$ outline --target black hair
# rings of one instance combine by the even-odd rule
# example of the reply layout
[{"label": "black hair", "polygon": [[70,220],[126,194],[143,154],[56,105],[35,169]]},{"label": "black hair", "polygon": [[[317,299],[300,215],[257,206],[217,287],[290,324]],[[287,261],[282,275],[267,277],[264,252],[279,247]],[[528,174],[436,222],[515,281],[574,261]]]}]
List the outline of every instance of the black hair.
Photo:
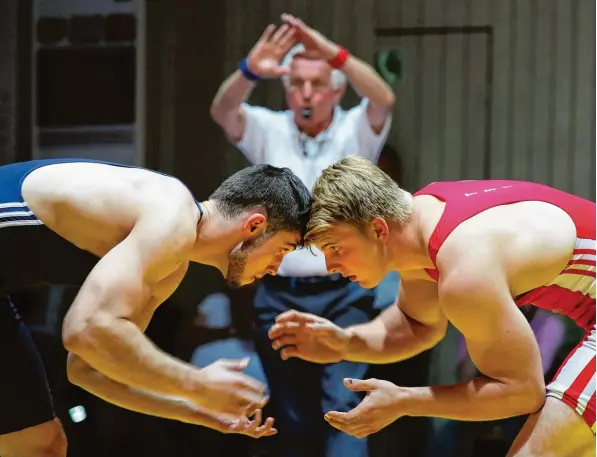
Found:
[{"label": "black hair", "polygon": [[300,179],[288,168],[282,168],[261,164],[244,168],[227,178],[213,193],[210,197],[216,204],[224,216],[231,218],[237,217],[249,209],[259,206],[263,206],[267,212],[268,224],[268,233],[274,234],[280,231],[299,231],[301,235],[301,242],[306,230],[311,200],[309,191]]}]

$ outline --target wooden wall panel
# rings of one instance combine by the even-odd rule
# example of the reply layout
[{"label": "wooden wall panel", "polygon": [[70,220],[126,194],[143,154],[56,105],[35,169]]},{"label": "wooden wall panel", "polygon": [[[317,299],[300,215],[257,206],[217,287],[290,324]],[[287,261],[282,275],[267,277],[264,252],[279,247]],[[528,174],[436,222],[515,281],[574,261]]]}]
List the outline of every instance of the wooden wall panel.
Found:
[{"label": "wooden wall panel", "polygon": [[[407,183],[415,187],[426,184],[430,179],[462,179],[476,177],[528,179],[548,184],[595,200],[595,1],[586,0],[377,0],[374,12],[379,28],[422,28],[453,27],[489,26],[492,32],[483,39],[491,40],[485,48],[474,35],[444,35],[442,44],[426,37],[413,44],[404,39],[376,38],[376,49],[398,47],[406,54],[404,82],[394,87],[399,96],[391,140],[401,147]],[[474,82],[481,82],[486,51],[490,52],[491,73],[484,86],[474,87]],[[479,105],[484,104],[487,128],[478,128],[475,118],[484,110]],[[438,56],[440,75],[426,74],[430,64]],[[444,115],[434,113],[428,101],[436,97],[436,109]],[[480,151],[470,147],[481,143],[481,136],[488,142]],[[409,78],[416,78],[419,85],[408,85]],[[438,78],[445,81],[438,89]],[[478,95],[485,90],[487,96]]]}]

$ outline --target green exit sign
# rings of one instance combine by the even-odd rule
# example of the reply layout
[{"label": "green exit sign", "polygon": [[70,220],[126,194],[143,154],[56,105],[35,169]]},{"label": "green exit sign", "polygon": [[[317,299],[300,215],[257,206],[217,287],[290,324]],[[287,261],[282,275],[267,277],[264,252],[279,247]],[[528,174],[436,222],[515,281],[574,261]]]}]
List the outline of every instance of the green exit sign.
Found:
[{"label": "green exit sign", "polygon": [[390,85],[401,82],[403,77],[403,55],[401,51],[397,50],[380,50],[375,53],[374,61],[376,70],[385,81]]}]

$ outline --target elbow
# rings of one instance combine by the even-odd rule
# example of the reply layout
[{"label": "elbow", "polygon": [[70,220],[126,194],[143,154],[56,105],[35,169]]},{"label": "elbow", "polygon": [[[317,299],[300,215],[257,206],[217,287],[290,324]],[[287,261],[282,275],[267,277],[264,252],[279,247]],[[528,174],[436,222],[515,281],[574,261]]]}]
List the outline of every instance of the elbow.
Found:
[{"label": "elbow", "polygon": [[441,341],[445,338],[447,332],[448,326],[448,320],[443,320],[434,326],[429,329],[429,347],[426,349],[430,349],[434,347]]},{"label": "elbow", "polygon": [[90,370],[91,369],[83,359],[72,353],[69,353],[67,361],[67,377],[70,383],[81,387],[84,383],[84,381]]},{"label": "elbow", "polygon": [[389,111],[393,109],[396,102],[396,98],[394,93],[389,87],[385,95],[384,99],[382,100],[383,106],[383,107]]},{"label": "elbow", "polygon": [[215,123],[222,127],[224,126],[228,117],[228,114],[217,100],[214,100],[211,105],[210,109],[210,113],[211,117]]},{"label": "elbow", "polygon": [[536,413],[543,407],[546,397],[544,381],[542,380],[527,380],[516,385],[510,384],[510,401],[506,403],[510,405],[511,411],[510,416],[519,415],[526,415]]},{"label": "elbow", "polygon": [[73,324],[66,322],[63,328],[62,337],[63,344],[66,350],[72,354],[81,355],[93,350],[101,345],[101,341],[105,340],[110,323],[101,318],[91,318],[86,320],[82,323]]},{"label": "elbow", "polygon": [[536,382],[526,386],[523,391],[524,401],[523,399],[522,404],[525,410],[520,414],[532,414],[538,412],[544,405],[546,397],[544,382]]},{"label": "elbow", "polygon": [[220,110],[218,105],[215,100],[211,103],[210,112],[211,117],[217,124],[221,124],[221,110]]}]

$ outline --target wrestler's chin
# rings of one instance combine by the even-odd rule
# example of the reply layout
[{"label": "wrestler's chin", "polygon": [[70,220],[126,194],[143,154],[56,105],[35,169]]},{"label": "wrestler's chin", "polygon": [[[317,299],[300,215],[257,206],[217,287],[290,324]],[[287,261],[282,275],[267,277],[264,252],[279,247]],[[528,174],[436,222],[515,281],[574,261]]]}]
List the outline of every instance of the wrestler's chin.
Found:
[{"label": "wrestler's chin", "polygon": [[241,279],[239,283],[239,287],[243,287],[244,286],[249,285],[255,282],[258,278],[254,276],[250,276],[252,277],[245,277]]},{"label": "wrestler's chin", "polygon": [[371,289],[375,287],[379,284],[379,281],[375,281],[367,278],[361,278],[357,277],[353,280],[352,278],[350,279],[354,282],[358,282],[358,284],[362,287],[366,289]]}]

